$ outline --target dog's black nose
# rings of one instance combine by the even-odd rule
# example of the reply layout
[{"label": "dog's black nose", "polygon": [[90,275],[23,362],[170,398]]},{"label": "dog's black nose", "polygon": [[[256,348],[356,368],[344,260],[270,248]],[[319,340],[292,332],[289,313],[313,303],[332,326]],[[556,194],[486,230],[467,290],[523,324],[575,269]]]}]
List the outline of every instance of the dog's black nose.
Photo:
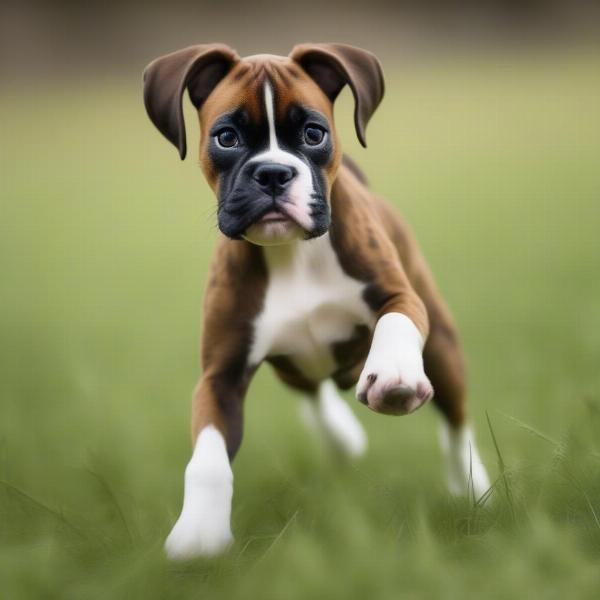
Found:
[{"label": "dog's black nose", "polygon": [[257,166],[254,170],[252,174],[253,179],[257,182],[261,189],[266,192],[272,194],[280,193],[287,188],[298,172],[293,167],[276,163],[264,163]]}]

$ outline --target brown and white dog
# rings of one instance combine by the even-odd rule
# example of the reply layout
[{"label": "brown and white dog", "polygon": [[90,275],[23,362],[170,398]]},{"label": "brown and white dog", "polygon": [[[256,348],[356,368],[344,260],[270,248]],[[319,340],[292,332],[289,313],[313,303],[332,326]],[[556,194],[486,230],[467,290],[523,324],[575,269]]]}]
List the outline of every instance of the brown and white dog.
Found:
[{"label": "brown and white dog", "polygon": [[355,128],[360,142],[365,145],[365,126],[384,95],[384,80],[378,60],[369,52],[342,44],[307,44],[296,46],[288,57],[259,55],[242,58],[224,44],[197,45],[156,59],[144,72],[144,99],[149,118],[185,158],[186,140],[181,99],[186,90],[198,111],[201,129],[200,158],[202,169],[217,198],[220,236],[205,295],[201,378],[194,394],[192,417],[193,455],[186,469],[183,510],[165,544],[172,559],[214,554],[226,549],[232,539],[230,519],[233,478],[230,463],[242,442],[243,400],[252,374],[266,360],[285,383],[309,396],[312,419],[347,455],[360,455],[367,447],[363,428],[337,391],[357,384],[357,399],[375,412],[397,415],[412,413],[432,397],[443,416],[442,441],[448,464],[448,481],[451,493],[483,495],[490,485],[466,420],[463,361],[453,321],[411,231],[393,209],[370,190],[362,173],[342,151],[333,120],[333,101],[347,84],[355,99]]}]

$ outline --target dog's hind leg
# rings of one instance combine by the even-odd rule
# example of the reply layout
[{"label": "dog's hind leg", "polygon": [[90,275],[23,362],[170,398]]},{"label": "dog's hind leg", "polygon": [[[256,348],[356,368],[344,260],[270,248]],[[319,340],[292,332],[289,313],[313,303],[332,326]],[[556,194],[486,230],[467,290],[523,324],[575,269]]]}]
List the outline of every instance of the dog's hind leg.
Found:
[{"label": "dog's hind leg", "polygon": [[309,426],[325,437],[325,438],[336,450],[349,457],[358,457],[365,453],[367,446],[367,437],[363,427],[348,404],[340,395],[334,383],[329,379],[320,384],[314,396],[307,397],[301,406],[302,415]]},{"label": "dog's hind leg", "polygon": [[431,299],[428,307],[430,316],[430,333],[424,349],[424,362],[425,370],[434,388],[433,401],[442,414],[440,439],[446,462],[448,488],[453,495],[473,495],[477,500],[486,493],[490,486],[488,475],[478,453],[473,432],[467,421],[466,403],[465,369],[462,353],[454,325],[447,309],[440,298],[436,298],[434,307]]}]

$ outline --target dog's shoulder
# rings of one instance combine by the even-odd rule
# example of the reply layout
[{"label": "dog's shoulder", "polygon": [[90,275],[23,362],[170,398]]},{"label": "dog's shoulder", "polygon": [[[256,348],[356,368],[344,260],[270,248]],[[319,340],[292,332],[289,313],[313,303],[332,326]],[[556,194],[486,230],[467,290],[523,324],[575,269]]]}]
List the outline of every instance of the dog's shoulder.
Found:
[{"label": "dog's shoulder", "polygon": [[405,269],[410,277],[422,268],[422,257],[418,242],[409,225],[394,202],[389,201],[378,194],[368,186],[366,177],[354,160],[345,155],[332,190],[331,199],[333,215],[332,224],[332,234],[337,246],[341,247],[340,252],[355,255],[354,248],[359,247],[367,251],[375,249],[383,236],[391,242]]},{"label": "dog's shoulder", "polygon": [[386,230],[398,221],[402,220],[396,207],[373,191],[370,186],[368,179],[364,172],[349,155],[344,154],[339,170],[331,191],[331,199],[332,211],[340,217],[349,214],[353,228],[359,229],[373,219],[384,225]]}]

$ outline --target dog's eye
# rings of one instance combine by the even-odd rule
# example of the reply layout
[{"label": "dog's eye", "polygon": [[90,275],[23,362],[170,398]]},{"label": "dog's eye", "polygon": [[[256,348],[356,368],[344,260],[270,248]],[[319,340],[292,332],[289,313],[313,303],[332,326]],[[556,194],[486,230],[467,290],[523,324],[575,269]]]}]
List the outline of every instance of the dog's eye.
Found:
[{"label": "dog's eye", "polygon": [[226,148],[231,148],[237,146],[239,142],[238,137],[235,131],[231,128],[227,128],[220,131],[216,136],[217,141],[220,146]]},{"label": "dog's eye", "polygon": [[322,142],[325,136],[325,130],[320,127],[313,125],[311,125],[304,128],[304,138],[306,143],[313,146],[318,145]]}]

